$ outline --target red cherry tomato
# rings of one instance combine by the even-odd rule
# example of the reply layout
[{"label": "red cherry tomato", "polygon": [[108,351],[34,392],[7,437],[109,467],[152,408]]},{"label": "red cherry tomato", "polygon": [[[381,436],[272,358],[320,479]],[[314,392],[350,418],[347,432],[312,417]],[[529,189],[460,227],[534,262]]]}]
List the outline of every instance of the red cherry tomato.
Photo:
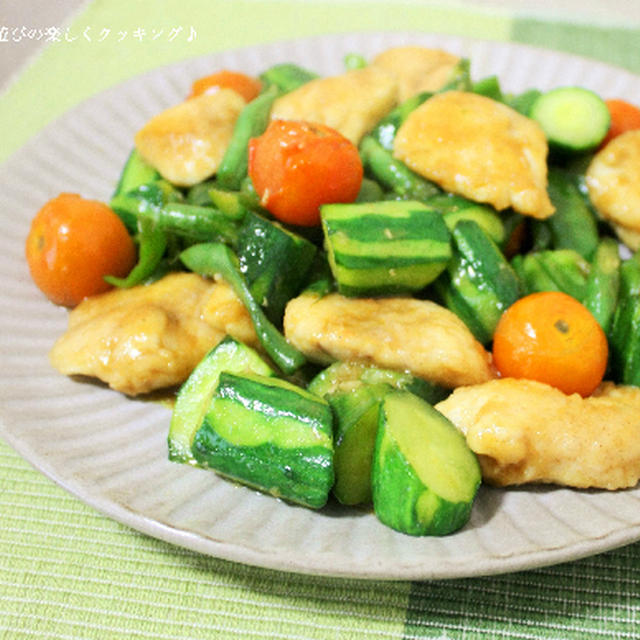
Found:
[{"label": "red cherry tomato", "polygon": [[299,121],[273,120],[261,136],[250,140],[249,147],[249,175],[262,204],[274,217],[283,222],[303,226],[314,226],[320,223],[319,207],[323,204],[353,202],[358,195],[363,175],[363,169],[357,147],[339,132],[325,125]]}]

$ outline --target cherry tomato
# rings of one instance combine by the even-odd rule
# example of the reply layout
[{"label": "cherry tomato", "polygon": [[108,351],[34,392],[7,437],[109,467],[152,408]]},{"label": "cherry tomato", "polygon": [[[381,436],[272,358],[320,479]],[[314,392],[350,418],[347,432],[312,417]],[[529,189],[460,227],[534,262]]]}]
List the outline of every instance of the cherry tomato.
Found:
[{"label": "cherry tomato", "polygon": [[515,302],[502,316],[494,333],[493,350],[494,363],[502,376],[536,380],[556,387],[568,394],[577,393],[583,396],[589,396],[602,381],[606,369],[608,354],[608,343],[603,330],[588,309],[573,297],[563,293],[550,291],[528,295]]},{"label": "cherry tomato", "polygon": [[213,90],[217,88],[226,88],[234,90],[238,93],[248,102],[254,99],[261,91],[262,83],[257,79],[242,73],[228,70],[222,70],[194,81],[189,98],[194,97]]},{"label": "cherry tomato", "polygon": [[32,279],[44,294],[56,304],[73,307],[85,298],[108,290],[111,286],[104,279],[104,275],[126,276],[136,262],[136,252],[134,243],[122,221],[108,206],[98,201],[85,199],[78,194],[62,193],[45,204],[33,219],[26,241],[25,252]]},{"label": "cherry tomato", "polygon": [[611,116],[611,124],[608,132],[605,138],[601,144],[601,148],[614,138],[623,133],[631,130],[640,129],[640,108],[623,100],[617,99],[605,100]]},{"label": "cherry tomato", "polygon": [[303,226],[314,226],[320,223],[319,207],[323,204],[353,202],[358,195],[363,175],[363,169],[357,147],[336,130],[321,124],[298,121],[273,120],[261,136],[250,140],[249,147],[249,174],[262,205],[275,217],[282,222]]}]

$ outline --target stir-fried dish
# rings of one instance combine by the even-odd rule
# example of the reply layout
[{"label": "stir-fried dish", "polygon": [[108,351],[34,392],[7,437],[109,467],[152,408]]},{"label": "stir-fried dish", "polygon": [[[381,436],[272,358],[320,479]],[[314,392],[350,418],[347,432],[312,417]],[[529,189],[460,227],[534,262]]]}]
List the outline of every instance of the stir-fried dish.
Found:
[{"label": "stir-fried dish", "polygon": [[52,346],[51,362],[62,374],[97,378],[128,397],[166,388],[176,394],[168,435],[168,460],[201,468],[291,502],[319,510],[331,499],[348,506],[371,507],[382,523],[409,535],[446,535],[467,524],[481,482],[504,487],[533,483],[612,490],[634,487],[640,478],[640,170],[640,107],[575,85],[509,94],[495,77],[473,78],[471,61],[443,51],[408,45],[383,51],[369,61],[359,54],[347,55],[344,72],[327,78],[292,63],[277,64],[255,77],[236,70],[221,70],[195,81],[185,100],[157,114],[134,135],[133,147],[109,204],[66,192],[50,200],[34,218],[25,249],[33,281],[53,303],[70,307],[68,331]]}]

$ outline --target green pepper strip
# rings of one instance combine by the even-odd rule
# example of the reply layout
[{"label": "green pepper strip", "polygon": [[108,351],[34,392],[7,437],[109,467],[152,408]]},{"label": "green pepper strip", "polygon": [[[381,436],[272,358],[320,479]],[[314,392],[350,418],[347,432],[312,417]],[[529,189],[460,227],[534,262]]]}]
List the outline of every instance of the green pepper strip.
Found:
[{"label": "green pepper strip", "polygon": [[382,148],[389,152],[393,152],[393,145],[396,134],[398,130],[412,112],[432,96],[434,92],[422,92],[412,96],[400,104],[384,117],[379,122],[370,134]]},{"label": "green pepper strip", "polygon": [[640,254],[636,253],[631,259],[624,260],[619,266],[620,278],[620,285],[618,302],[609,336],[610,358],[611,370],[615,381],[627,385],[640,386]]},{"label": "green pepper strip", "polygon": [[187,268],[204,276],[212,277],[218,274],[230,285],[248,310],[258,337],[262,345],[275,364],[286,374],[292,374],[306,362],[304,355],[286,341],[284,337],[267,318],[259,305],[253,297],[240,271],[238,258],[230,248],[220,243],[203,243],[189,247],[180,254],[180,258]]},{"label": "green pepper strip", "polygon": [[162,205],[158,205],[148,200],[132,195],[121,195],[114,198],[115,204],[119,209],[128,211],[135,215],[139,220],[147,219],[153,222],[156,227],[170,233],[198,242],[215,240],[235,244],[238,232],[237,220],[232,220],[222,212],[212,207],[206,207],[177,202],[167,202]]},{"label": "green pepper strip", "polygon": [[362,54],[352,52],[345,55],[343,61],[346,70],[356,70],[366,68],[368,65],[366,58]]},{"label": "green pepper strip", "polygon": [[360,151],[363,164],[383,186],[391,190],[400,197],[420,200],[424,200],[442,192],[435,184],[423,178],[412,171],[402,162],[394,158],[390,152],[385,149],[371,136],[365,136],[360,145]]},{"label": "green pepper strip", "polygon": [[240,190],[243,178],[247,175],[248,161],[248,146],[250,138],[257,136],[263,133],[269,121],[271,106],[280,93],[278,87],[272,86],[265,91],[245,106],[241,112],[234,127],[233,135],[217,171],[217,182],[219,186],[231,190]]},{"label": "green pepper strip", "polygon": [[620,285],[620,259],[617,241],[610,237],[605,237],[600,241],[595,254],[587,281],[584,304],[592,313],[605,332],[609,333],[617,304]]},{"label": "green pepper strip", "polygon": [[126,278],[120,278],[113,276],[105,276],[105,280],[109,283],[117,287],[124,288],[129,288],[139,284],[150,278],[158,266],[165,252],[167,245],[167,238],[165,233],[162,229],[156,228],[150,220],[140,220],[140,231],[138,235],[139,243],[139,251],[138,262],[130,272]]},{"label": "green pepper strip", "polygon": [[260,80],[265,83],[268,87],[275,86],[283,93],[287,93],[296,89],[310,81],[319,77],[316,73],[303,68],[291,63],[283,63],[272,66],[260,75]]}]

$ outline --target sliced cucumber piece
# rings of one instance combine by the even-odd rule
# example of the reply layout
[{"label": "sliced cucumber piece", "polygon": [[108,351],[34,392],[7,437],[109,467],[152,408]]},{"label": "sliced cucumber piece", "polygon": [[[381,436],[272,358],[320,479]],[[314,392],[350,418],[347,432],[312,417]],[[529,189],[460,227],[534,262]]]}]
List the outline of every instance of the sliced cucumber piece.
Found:
[{"label": "sliced cucumber piece", "polygon": [[373,453],[378,426],[379,406],[386,394],[394,390],[409,390],[434,404],[448,396],[448,390],[404,372],[393,371],[359,363],[337,362],[315,376],[308,386],[308,390],[327,399],[332,409],[334,417],[334,465],[336,478],[333,493],[342,504],[353,505],[371,502],[371,472]]},{"label": "sliced cucumber piece", "polygon": [[292,232],[281,225],[253,212],[248,211],[239,232],[237,247],[237,254],[241,271],[253,297],[261,306],[269,320],[277,325],[281,325],[285,307],[288,301],[299,293],[305,282],[316,253],[316,246],[301,236]]},{"label": "sliced cucumber piece", "polygon": [[363,384],[374,385],[384,384],[395,390],[409,391],[421,397],[431,404],[435,404],[449,395],[450,391],[434,383],[415,376],[408,372],[385,369],[363,363],[349,362],[336,362],[317,374],[309,384],[308,390],[317,395],[324,397],[339,393],[348,392],[358,388]]},{"label": "sliced cucumber piece", "polygon": [[229,371],[237,373],[250,372],[257,373],[267,376],[274,375],[273,371],[254,349],[228,336],[215,347],[201,360],[179,391],[173,411],[168,436],[169,460],[198,466],[191,452],[193,437],[200,426],[208,409],[222,371]]},{"label": "sliced cucumber piece", "polygon": [[541,125],[551,148],[562,152],[583,153],[596,148],[602,141],[608,132],[610,124],[610,113],[604,101],[594,92],[586,88],[570,86],[557,88],[544,93],[535,100],[530,110],[530,117]]},{"label": "sliced cucumber piece", "polygon": [[364,384],[349,391],[337,392],[327,397],[334,416],[335,443],[334,460],[335,482],[333,488],[333,493],[339,502],[346,505],[369,504],[372,498],[371,475],[373,454],[378,426],[380,404],[384,396],[393,389],[385,384]]},{"label": "sliced cucumber piece", "polygon": [[468,521],[481,479],[481,472],[476,456],[469,448],[463,436],[448,419],[423,400],[410,393],[397,391],[387,394],[382,403],[378,433],[375,448],[372,477],[374,510],[380,521],[396,530],[411,535],[446,535],[459,529]]},{"label": "sliced cucumber piece", "polygon": [[383,201],[379,202],[324,205],[321,209],[322,224],[332,271],[342,294],[352,296],[374,295],[417,291],[427,286],[444,270],[451,256],[450,233],[439,211],[417,201]]},{"label": "sliced cucumber piece", "polygon": [[210,468],[227,477],[275,496],[313,508],[320,508],[325,504],[334,481],[333,462],[332,420],[331,409],[326,401],[289,382],[277,378],[252,374],[240,375],[222,372],[215,392],[202,423],[193,440],[192,453],[201,466]]}]

